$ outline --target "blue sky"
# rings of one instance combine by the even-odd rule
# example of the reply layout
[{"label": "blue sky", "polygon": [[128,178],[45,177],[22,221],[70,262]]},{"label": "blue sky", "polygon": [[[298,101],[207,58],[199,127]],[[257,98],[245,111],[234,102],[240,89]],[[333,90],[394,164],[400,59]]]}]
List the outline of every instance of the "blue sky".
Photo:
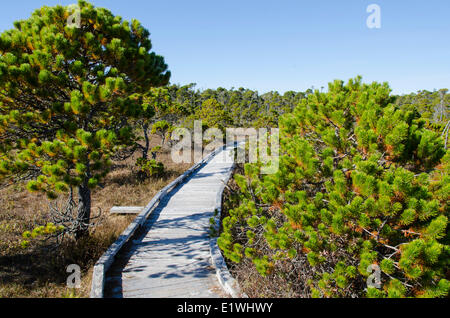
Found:
[{"label": "blue sky", "polygon": [[[303,91],[311,87],[320,88],[336,78],[346,80],[359,74],[363,76],[364,81],[388,81],[395,93],[402,94],[424,89],[431,90],[445,87],[450,88],[450,1],[446,0],[317,0],[313,1],[299,0],[219,0],[126,0],[90,0],[93,4],[107,8],[126,19],[137,18],[151,33],[154,50],[164,56],[172,72],[172,83],[186,84],[196,82],[199,89],[223,87],[244,87],[257,90],[261,93],[273,90],[284,92],[288,90]],[[0,13],[0,31],[11,28],[13,21],[27,18],[34,9],[43,5],[70,4],[76,0],[21,0],[17,1],[3,1]],[[367,6],[374,3],[381,7],[381,29],[370,29],[366,27]]]}]

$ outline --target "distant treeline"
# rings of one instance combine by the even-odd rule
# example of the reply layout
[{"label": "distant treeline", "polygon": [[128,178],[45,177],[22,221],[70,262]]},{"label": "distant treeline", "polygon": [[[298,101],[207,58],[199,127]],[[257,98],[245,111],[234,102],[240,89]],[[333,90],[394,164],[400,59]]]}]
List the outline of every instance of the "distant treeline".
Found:
[{"label": "distant treeline", "polygon": [[195,88],[196,84],[190,84],[184,86],[172,85],[167,88],[171,101],[177,106],[181,113],[187,115],[184,119],[186,124],[190,123],[194,119],[201,119],[208,127],[273,127],[278,125],[278,117],[293,110],[296,105],[309,94],[313,94],[313,91],[299,92],[289,91],[283,94],[274,91],[263,94],[259,94],[259,92],[243,88],[226,90],[225,88],[207,89],[202,91]]},{"label": "distant treeline", "polygon": [[[309,89],[303,92],[288,91],[282,94],[276,91],[261,94],[257,91],[243,88],[235,89],[227,89],[223,88],[200,90],[196,88],[196,83],[183,86],[173,85],[166,87],[170,100],[176,107],[180,116],[176,116],[184,126],[192,126],[192,121],[201,119],[209,127],[273,127],[278,126],[278,118],[282,115],[292,111],[302,100],[315,93],[315,90]],[[431,124],[438,126],[445,124],[450,118],[449,112],[450,104],[450,95],[447,88],[433,91],[422,90],[416,93],[394,96],[394,103],[403,109],[415,109]]]},{"label": "distant treeline", "polygon": [[450,120],[450,94],[447,94],[449,89],[442,89],[430,92],[426,90],[422,90],[416,93],[413,93],[396,97],[396,104],[403,108],[408,108],[413,107],[426,119],[431,123],[441,125],[449,120]]}]

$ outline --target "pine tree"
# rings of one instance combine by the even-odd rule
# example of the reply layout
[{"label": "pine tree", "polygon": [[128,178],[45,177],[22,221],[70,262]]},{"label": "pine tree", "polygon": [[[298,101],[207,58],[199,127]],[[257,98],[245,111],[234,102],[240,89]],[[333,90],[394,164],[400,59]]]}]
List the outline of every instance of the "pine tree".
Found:
[{"label": "pine tree", "polygon": [[67,25],[69,10],[64,6],[44,7],[35,11],[29,19],[15,22],[14,29],[4,32],[0,38],[0,151],[1,161],[0,172],[3,177],[11,178],[26,174],[34,176],[28,184],[29,191],[43,191],[52,199],[74,187],[78,187],[78,219],[80,227],[75,236],[80,237],[86,234],[91,212],[91,192],[107,174],[111,163],[110,157],[118,148],[130,145],[136,139],[131,126],[132,119],[152,116],[154,111],[143,103],[142,95],[152,87],[166,85],[171,77],[163,58],[150,51],[152,47],[148,31],[136,20],[129,22],[103,8],[97,8],[85,1],[78,1],[82,21],[80,27]]},{"label": "pine tree", "polygon": [[168,121],[164,120],[160,121],[159,121],[154,124],[153,124],[151,132],[161,137],[161,146],[164,146],[166,141],[167,135],[173,128],[173,127]]},{"label": "pine tree", "polygon": [[[243,175],[236,175],[235,180],[240,189],[237,201],[223,222],[223,231],[218,242],[227,257],[234,262],[251,260],[261,276],[292,277],[289,286],[308,291],[302,296],[321,297],[442,297],[448,294],[450,283],[447,279],[450,254],[448,230],[449,202],[449,152],[445,152],[441,135],[425,128],[426,122],[416,112],[400,110],[393,105],[394,100],[386,83],[363,84],[360,77],[345,84],[341,80],[330,84],[328,93],[315,92],[307,96],[294,110],[280,119],[281,149],[280,166],[276,175],[260,176],[260,164],[247,164]],[[366,281],[372,273],[367,269],[376,267],[381,269],[381,290],[367,285]]]},{"label": "pine tree", "polygon": [[220,103],[220,102],[213,98],[209,98],[202,103],[201,109],[198,110],[195,115],[195,119],[202,120],[205,126],[211,128],[217,128],[223,130],[231,124],[232,120],[229,115],[227,111],[224,109],[224,105]]},{"label": "pine tree", "polygon": [[150,133],[160,133],[161,130],[158,127],[158,122],[164,122],[168,124],[162,136],[162,145],[164,145],[166,134],[171,130],[172,124],[170,123],[175,123],[184,112],[182,108],[177,103],[172,101],[167,87],[153,87],[144,95],[144,104],[147,109],[152,109],[154,114],[152,117],[148,116],[147,117],[138,119],[135,126],[138,134],[143,134],[144,144],[139,143],[138,141],[131,147],[131,151],[127,151],[130,157],[136,149],[141,149],[143,162],[148,159],[148,153],[151,152],[153,156],[157,153],[150,150]]}]

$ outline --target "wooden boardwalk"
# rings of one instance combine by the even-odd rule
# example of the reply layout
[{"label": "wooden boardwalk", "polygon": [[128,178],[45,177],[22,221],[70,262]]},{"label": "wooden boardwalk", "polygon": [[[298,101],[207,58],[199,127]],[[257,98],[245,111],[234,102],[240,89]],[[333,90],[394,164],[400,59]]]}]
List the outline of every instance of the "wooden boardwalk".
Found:
[{"label": "wooden boardwalk", "polygon": [[105,297],[120,298],[216,298],[225,296],[217,280],[215,270],[212,265],[209,246],[210,242],[209,230],[210,220],[214,215],[217,199],[223,187],[224,181],[230,177],[233,169],[233,162],[230,158],[230,152],[234,147],[227,147],[168,194],[160,202],[135,238],[126,244],[118,254],[114,263],[106,274]]}]

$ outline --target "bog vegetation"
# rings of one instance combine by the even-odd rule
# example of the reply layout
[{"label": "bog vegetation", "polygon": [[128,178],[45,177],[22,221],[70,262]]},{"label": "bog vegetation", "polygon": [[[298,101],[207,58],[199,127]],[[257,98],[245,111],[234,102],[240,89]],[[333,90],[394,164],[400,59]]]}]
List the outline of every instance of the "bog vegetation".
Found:
[{"label": "bog vegetation", "polygon": [[[101,253],[117,236],[130,219],[122,220],[119,225],[105,219],[106,206],[101,198],[113,198],[117,190],[117,175],[127,171],[119,183],[129,187],[124,194],[140,193],[134,204],[145,205],[145,190],[153,194],[188,167],[170,164],[171,134],[176,127],[193,128],[195,120],[202,120],[204,128],[250,127],[261,128],[279,127],[281,131],[280,169],[275,175],[263,176],[259,173],[262,164],[247,164],[229,186],[234,189],[224,203],[227,208],[219,243],[233,270],[251,296],[338,297],[443,297],[448,295],[448,213],[450,155],[448,151],[449,109],[450,96],[445,89],[433,92],[425,91],[403,96],[393,96],[387,84],[363,84],[360,78],[330,83],[327,92],[316,90],[261,93],[243,88],[197,90],[193,84],[182,86],[169,83],[171,74],[163,58],[152,51],[150,33],[137,20],[127,21],[105,9],[96,7],[85,1],[79,1],[81,24],[79,28],[67,25],[68,11],[64,6],[44,7],[35,11],[29,19],[17,22],[0,36],[0,176],[2,203],[9,202],[0,221],[0,241],[6,242],[0,256],[0,274],[12,267],[16,256],[30,264],[25,270],[31,275],[30,284],[38,273],[29,254],[24,255],[20,250],[39,251],[48,256],[56,250],[63,250],[49,271],[62,264],[82,259],[86,272]],[[38,212],[20,215],[10,198],[18,196],[35,201]],[[368,267],[381,270],[381,286],[367,288]],[[15,279],[0,275],[0,286]],[[97,216],[91,212],[94,208],[104,208]],[[45,278],[52,282],[51,273]]]},{"label": "bog vegetation", "polygon": [[[447,227],[448,223],[450,185],[449,181],[450,153],[444,149],[444,141],[440,134],[427,128],[427,122],[414,107],[401,109],[394,104],[395,100],[387,84],[362,84],[360,77],[349,81],[346,85],[341,81],[330,82],[327,93],[316,92],[301,101],[292,112],[280,118],[281,146],[280,169],[275,175],[261,176],[259,164],[245,164],[244,174],[236,174],[235,179],[238,189],[232,197],[232,207],[223,222],[223,231],[218,241],[226,256],[235,263],[251,262],[261,276],[285,281],[284,292],[306,297],[442,297],[448,294],[450,283],[447,279],[450,251]],[[376,270],[380,271],[379,282],[367,283],[368,279]]]}]

